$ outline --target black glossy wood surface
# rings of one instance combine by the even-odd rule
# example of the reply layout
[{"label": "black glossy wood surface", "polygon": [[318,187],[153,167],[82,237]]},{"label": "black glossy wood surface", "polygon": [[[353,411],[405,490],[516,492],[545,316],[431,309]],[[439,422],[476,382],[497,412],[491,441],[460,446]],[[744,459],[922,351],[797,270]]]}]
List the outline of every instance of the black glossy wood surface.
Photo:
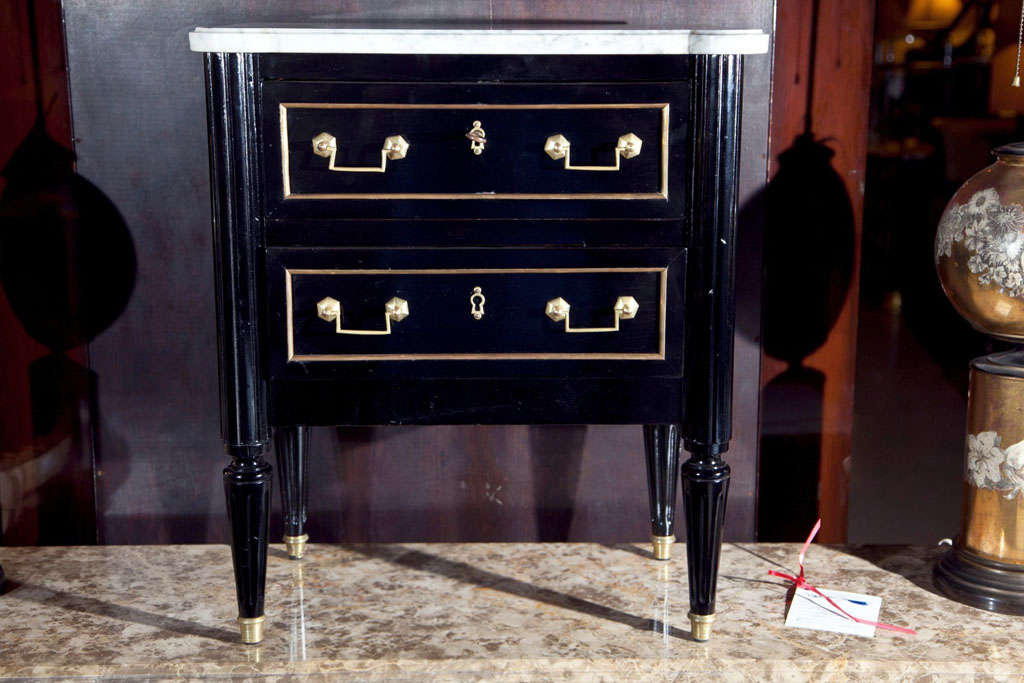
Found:
[{"label": "black glossy wood surface", "polygon": [[264,256],[262,250],[261,184],[257,166],[258,152],[255,97],[256,55],[207,54],[205,59],[210,150],[210,173],[212,189],[212,215],[216,288],[218,345],[220,352],[220,371],[222,436],[229,446],[262,446],[268,442],[269,435],[266,417],[265,379],[261,375],[260,316],[264,297],[260,272]]},{"label": "black glossy wood surface", "polygon": [[733,331],[735,315],[736,182],[739,150],[738,119],[740,102],[741,58],[734,56],[699,56],[695,58],[694,97],[695,120],[693,141],[694,155],[690,266],[688,270],[688,303],[684,365],[686,416],[684,423],[684,445],[692,455],[682,466],[683,494],[687,528],[688,562],[691,612],[701,616],[715,613],[716,582],[731,468],[720,457],[727,450],[731,436]]},{"label": "black glossy wood surface", "polygon": [[[692,456],[682,467],[693,613],[712,614],[730,468],[720,459],[730,440],[740,58],[699,56],[670,60],[688,69],[675,82],[548,85],[463,84],[475,71],[443,73],[446,83],[346,85],[324,81],[344,70],[344,55],[321,56],[287,81],[264,81],[259,58],[249,55],[207,56],[225,439],[234,458],[226,473],[241,616],[259,615],[265,566],[270,467],[261,457],[269,423],[277,428],[287,535],[300,535],[304,520],[304,432],[300,425],[527,423],[553,424],[636,423],[648,425],[646,437],[654,535],[671,535],[679,432]],[[546,109],[552,101],[581,103],[672,102],[666,168],[642,164],[591,176],[549,165],[541,155],[544,136],[558,132],[579,137],[586,152],[576,163],[598,163],[602,138],[627,125],[657,138],[659,119],[646,110],[610,109],[606,119],[587,109]],[[402,172],[334,177],[304,139],[329,126],[364,141],[406,130],[425,141],[419,167],[412,156],[390,163]],[[281,102],[358,102],[361,96],[371,102],[542,103],[544,108],[492,110],[499,151],[474,157],[459,122],[471,110],[291,108],[284,116],[299,137],[289,141],[287,172],[300,195],[288,197],[281,172]],[[602,218],[664,221],[682,239],[652,240],[658,232],[621,222],[620,249],[587,247],[586,228],[575,228],[583,244],[561,243],[568,220]],[[391,239],[390,229],[430,231],[445,216],[477,219],[476,236],[492,226],[508,230],[484,244],[432,244],[427,236],[413,249]],[[572,327],[608,327],[619,296],[633,296],[640,305],[635,318],[619,321],[618,331],[569,333],[545,314],[545,302],[560,297],[570,302]],[[483,200],[415,196],[418,192],[441,193],[464,187],[467,191],[592,192],[602,198]],[[344,335],[316,309],[325,296],[339,301],[341,330],[383,330],[387,301],[398,296],[408,304],[408,316],[391,321],[387,335]],[[346,230],[372,215],[380,249],[344,249]],[[518,226],[556,225],[550,239],[525,250]],[[367,142],[338,164],[371,163],[374,144]],[[650,200],[629,196],[667,180],[669,197]],[[488,298],[483,318],[472,317],[469,299],[475,286]],[[363,199],[315,198],[340,188],[378,196]],[[268,219],[290,239],[276,247],[264,237]],[[423,65],[409,56],[408,73],[419,74]],[[493,166],[474,171],[481,158]],[[330,234],[323,244],[309,238]]]},{"label": "black glossy wood surface", "polygon": [[[364,275],[357,271],[298,273],[291,274],[293,340],[294,354],[299,357],[372,356],[387,360],[395,356],[432,356],[448,354],[483,357],[511,354],[547,354],[662,355],[661,328],[665,315],[661,303],[662,282],[668,273],[641,269],[603,272],[553,270],[545,272],[518,273],[469,269],[467,273],[425,269],[414,272],[390,271]],[[385,303],[397,296],[408,302],[409,314],[402,320],[391,323],[389,335],[352,335],[337,332],[337,324],[318,317],[316,303],[329,296],[341,303],[341,330],[385,330]],[[545,312],[547,301],[562,298],[570,304],[569,317],[572,328],[614,328],[614,307],[619,297],[632,296],[639,306],[634,318],[620,321],[618,332],[566,333],[564,323],[550,319]],[[478,286],[484,298],[483,315],[477,320],[470,311],[470,298]],[[306,372],[315,373],[316,367],[307,367]]]},{"label": "black glossy wood surface", "polygon": [[[669,249],[388,249],[272,248],[267,250],[268,338],[267,362],[272,379],[354,378],[579,377],[681,376],[682,368],[682,329],[685,319],[683,290],[686,266],[685,252]],[[392,325],[392,335],[362,337],[336,334],[335,325],[317,317],[316,302],[330,295],[345,307],[344,327],[383,329],[383,304],[395,295],[409,301],[410,316]],[[621,320],[619,333],[564,333],[564,324],[549,319],[544,312],[547,301],[560,296],[569,302],[572,326],[610,326],[614,305],[619,296],[634,296],[640,306],[633,320]],[[431,358],[405,362],[373,358],[377,353],[464,354],[459,360]],[[470,315],[469,298],[475,286],[480,286],[486,298],[484,317],[477,321]],[[317,354],[347,354],[369,355],[358,363],[301,360]],[[666,422],[678,419],[681,407],[652,395]],[[292,289],[292,361],[288,352],[288,281]],[[499,357],[501,353],[533,354],[531,359]],[[581,411],[566,422],[587,423],[586,413]],[[618,358],[624,354],[654,355],[655,359]],[[572,415],[572,405],[562,402],[562,412]],[[602,353],[596,358],[572,355]],[[386,422],[402,421],[401,415]]]},{"label": "black glossy wood surface", "polygon": [[678,378],[664,377],[501,377],[427,377],[397,381],[393,379],[346,378],[340,372],[337,379],[271,380],[271,420],[276,424],[297,424],[346,426],[404,424],[409,425],[484,424],[643,424],[667,420],[682,421],[682,385]]},{"label": "black glossy wood surface", "polygon": [[231,464],[223,471],[225,495],[231,532],[231,545],[239,615],[240,619],[263,616],[268,542],[268,529],[272,476],[271,467],[262,457],[262,447],[237,446],[229,449],[232,456]]},{"label": "black glossy wood surface", "polygon": [[688,300],[684,368],[687,390],[687,419],[684,425],[685,447],[692,452],[702,448],[717,453],[725,451],[731,438],[732,358],[735,318],[735,271],[740,90],[742,62],[740,56],[694,56],[695,66],[692,189],[690,207],[691,223],[687,280]]},{"label": "black glossy wood surface", "polygon": [[687,536],[687,561],[691,612],[698,615],[710,615],[715,613],[718,570],[731,468],[718,456],[702,456],[695,453],[681,465],[683,498]]},{"label": "black glossy wood surface", "polygon": [[[680,216],[685,202],[689,101],[688,61],[663,57],[679,70],[675,80],[657,83],[608,83],[609,75],[578,74],[605,83],[477,83],[475,68],[428,71],[423,63],[406,60],[400,73],[434,82],[370,83],[323,82],[321,68],[295,75],[296,80],[266,81],[261,89],[268,218],[410,218],[449,217],[528,218],[532,217],[609,219],[616,217],[670,218]],[[387,136],[401,135],[409,144],[405,159],[388,160],[385,172],[328,171],[329,160],[313,153],[312,139],[323,131],[337,138],[336,166],[379,166],[382,143]],[[547,137],[560,133],[571,142],[571,165],[614,166],[614,149],[619,137],[632,132],[643,141],[638,156],[620,161],[619,171],[565,170],[563,160],[552,159],[543,151]],[[482,154],[474,155],[465,136],[478,119],[488,138]],[[520,57],[493,57],[494,68],[511,73]],[[534,60],[538,74],[559,58]],[[287,164],[282,161],[282,127],[287,134]]]},{"label": "black glossy wood surface", "polygon": [[263,616],[270,502],[271,467],[261,456],[269,437],[266,402],[266,379],[262,376],[260,312],[264,294],[261,290],[262,237],[258,209],[261,188],[256,167],[258,130],[255,124],[255,95],[253,86],[257,58],[252,55],[210,55],[205,58],[208,99],[211,181],[213,188],[213,225],[221,399],[222,436],[233,461],[224,471],[224,486],[231,531],[231,542],[240,619]]},{"label": "black glossy wood surface", "polygon": [[440,83],[457,80],[473,83],[541,83],[548,84],[610,82],[618,84],[679,81],[690,81],[689,56],[679,55],[576,55],[417,55],[412,59],[407,55],[353,54],[326,64],[318,54],[291,53],[287,54],[265,54],[262,58],[262,72],[267,80],[292,80],[345,81],[375,84],[388,81],[419,83],[429,82]]},{"label": "black glossy wood surface", "polygon": [[964,547],[959,541],[934,565],[933,575],[936,587],[944,594],[953,599],[978,608],[1006,614],[1024,615],[1024,569],[1018,564],[1005,563],[981,556]]},{"label": "black glossy wood surface", "polygon": [[305,533],[308,503],[308,462],[307,457],[309,438],[309,428],[303,425],[276,428],[274,432],[274,449],[279,474],[284,531],[283,536],[299,537]]},{"label": "black glossy wood surface", "polygon": [[[78,170],[114,202],[131,232],[138,265],[135,290],[120,320],[88,347],[88,365],[98,378],[99,425],[96,442],[83,441],[82,452],[93,456],[80,473],[85,508],[95,507],[96,524],[74,542],[127,543],[224,543],[229,539],[221,488],[222,455],[209,449],[219,440],[218,385],[210,221],[203,55],[187,51],[187,33],[192,27],[303,21],[342,14],[349,19],[419,20],[424,27],[443,22],[524,20],[534,26],[567,20],[642,25],[773,29],[772,0],[679,3],[548,0],[526,3],[514,0],[473,1],[357,0],[253,0],[164,0],[158,3],[98,3],[93,0],[63,0],[53,53],[68,58],[74,138]],[[315,540],[325,542],[502,540],[528,542],[543,538],[610,543],[643,540],[650,530],[640,425],[579,428],[508,426],[470,427],[377,427],[313,430],[309,468],[319,493],[310,500],[310,530]],[[732,474],[726,540],[753,540],[758,408],[760,226],[749,210],[741,217],[735,386],[734,434],[729,453]],[[656,243],[680,245],[682,229],[668,230],[670,222],[596,220],[531,222],[514,231],[472,220],[437,220],[429,231],[410,221],[386,234],[401,244],[490,244],[514,237],[526,246],[542,244],[554,230],[575,245],[619,245],[646,229]],[[771,55],[745,57],[740,203],[745,203],[764,183],[772,80]],[[36,488],[31,497],[4,501],[17,509],[3,539],[14,544],[45,543],[47,532],[63,525],[66,507],[41,505],[46,492]],[[551,436],[548,451],[581,468],[580,486],[560,485],[554,461],[542,480],[530,473],[536,434],[576,433],[564,443]],[[612,79],[667,81],[673,76],[649,76],[649,66],[622,68],[584,56],[540,76],[554,82],[582,63]],[[325,221],[309,220],[321,227],[302,238],[379,247],[379,224],[354,221],[350,232],[341,236]],[[362,81],[382,79],[395,71],[386,59],[366,55]],[[8,400],[28,399],[20,382],[25,365],[9,366]],[[573,523],[553,526],[542,511],[554,506],[566,510]],[[483,496],[485,482],[503,482],[502,506]],[[444,457],[394,460],[393,452],[444,453]],[[279,534],[280,499],[275,491],[271,521],[272,538]],[[11,335],[9,347],[31,360],[36,352]],[[527,76],[530,57],[524,57],[512,78]],[[371,483],[355,493],[345,486],[346,480]],[[831,81],[824,99],[844,85]],[[9,130],[20,141],[16,117]],[[267,224],[268,242],[276,226]]]},{"label": "black glossy wood surface", "polygon": [[[262,98],[270,116],[287,103],[283,120],[288,137],[288,175],[290,182],[289,206],[305,201],[332,202],[332,209],[344,212],[345,194],[553,194],[596,193],[660,194],[662,190],[662,146],[664,101],[641,104],[656,98],[666,99],[664,92],[617,92],[610,105],[637,103],[635,108],[602,108],[601,101],[610,99],[600,86],[446,86],[442,85],[333,87],[292,83],[265,85]],[[325,131],[337,139],[336,167],[378,167],[382,143],[388,136],[400,135],[410,144],[404,158],[389,161],[383,173],[328,171],[329,160],[314,154],[310,140]],[[619,171],[565,171],[564,161],[553,159],[543,150],[547,137],[560,134],[571,142],[571,165],[613,166],[618,137],[630,132],[642,139],[641,153],[631,159],[622,159]],[[466,136],[478,119],[486,136],[482,153],[474,154]],[[302,199],[305,194],[339,194],[337,199]],[[669,90],[677,105],[686,98]],[[268,164],[268,172],[275,176],[279,165]],[[549,103],[548,108],[534,109],[535,103]],[[514,108],[517,102],[532,108]]]},{"label": "black glossy wood surface", "polygon": [[652,536],[673,536],[675,532],[676,494],[679,485],[679,467],[680,433],[678,424],[644,425],[644,441],[646,461]]},{"label": "black glossy wood surface", "polygon": [[642,245],[682,249],[687,235],[685,215],[674,219],[599,219],[577,220],[555,218],[531,220],[501,218],[484,220],[465,218],[379,219],[368,218],[355,220],[327,215],[318,217],[287,219],[267,219],[266,224],[266,242],[270,246],[293,247],[314,243],[323,247],[378,248],[398,244],[408,247],[448,248],[473,246],[481,248],[500,247],[631,247]]}]

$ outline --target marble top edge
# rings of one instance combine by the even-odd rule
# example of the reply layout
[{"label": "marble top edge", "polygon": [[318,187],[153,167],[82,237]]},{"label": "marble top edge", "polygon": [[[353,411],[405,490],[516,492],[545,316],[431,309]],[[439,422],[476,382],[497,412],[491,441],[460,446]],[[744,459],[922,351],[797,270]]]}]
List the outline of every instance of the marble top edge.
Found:
[{"label": "marble top edge", "polygon": [[194,32],[255,33],[331,33],[366,34],[389,33],[416,34],[454,34],[477,33],[497,34],[506,33],[576,33],[580,34],[593,33],[630,34],[634,33],[695,34],[765,34],[761,29],[660,27],[609,23],[588,24],[589,28],[560,24],[518,24],[496,25],[473,24],[457,26],[427,26],[384,24],[353,25],[349,24],[279,24],[275,25],[239,24],[216,26],[196,26]]},{"label": "marble top edge", "polygon": [[198,27],[189,34],[190,49],[197,52],[255,53],[443,54],[594,54],[611,55],[762,54],[768,51],[769,35],[757,29],[697,29],[622,27],[606,28],[522,27],[438,28],[287,26],[246,26]]}]

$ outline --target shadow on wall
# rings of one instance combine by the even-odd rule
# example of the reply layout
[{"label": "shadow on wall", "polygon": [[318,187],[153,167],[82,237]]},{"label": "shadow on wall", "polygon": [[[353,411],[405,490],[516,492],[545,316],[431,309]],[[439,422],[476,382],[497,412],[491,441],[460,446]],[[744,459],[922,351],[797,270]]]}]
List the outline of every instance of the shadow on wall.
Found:
[{"label": "shadow on wall", "polygon": [[[7,495],[14,493],[39,501],[33,516],[41,520],[35,542],[41,544],[81,543],[95,541],[95,504],[92,491],[92,445],[97,432],[96,377],[90,370],[67,356],[66,351],[87,343],[113,323],[122,313],[135,286],[136,258],[131,236],[118,210],[99,189],[74,172],[74,154],[48,136],[41,114],[33,128],[16,150],[2,172],[8,181],[0,203],[0,280],[11,307],[27,334],[50,350],[47,355],[32,362],[28,369],[33,443],[28,452],[0,460],[0,473],[7,482],[22,482],[22,486],[8,486]],[[37,482],[32,491],[25,490],[25,480]],[[19,524],[16,514],[9,527]]]},{"label": "shadow on wall", "polygon": [[780,169],[766,188],[764,198],[766,221],[764,243],[765,282],[763,291],[764,349],[769,356],[786,362],[789,366],[762,389],[762,429],[758,491],[758,541],[795,541],[803,539],[817,518],[823,399],[825,376],[821,371],[803,365],[803,360],[824,344],[842,309],[852,277],[855,229],[852,205],[843,181],[830,162],[835,153],[822,141],[817,141],[806,131],[779,157]]},{"label": "shadow on wall", "polygon": [[818,517],[825,374],[803,364],[807,357],[824,345],[842,310],[852,279],[856,245],[853,207],[842,176],[831,166],[834,153],[825,140],[815,138],[813,120],[820,0],[812,0],[810,43],[806,69],[807,81],[803,131],[778,158],[779,169],[763,192],[765,223],[763,258],[765,278],[763,288],[763,351],[788,366],[762,388],[762,421],[757,499],[758,541],[801,541]]}]

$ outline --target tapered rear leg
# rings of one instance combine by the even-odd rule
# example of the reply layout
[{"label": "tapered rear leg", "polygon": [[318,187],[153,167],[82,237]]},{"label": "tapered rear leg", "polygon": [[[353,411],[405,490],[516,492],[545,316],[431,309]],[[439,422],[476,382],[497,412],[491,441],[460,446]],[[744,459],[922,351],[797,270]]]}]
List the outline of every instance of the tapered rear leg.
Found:
[{"label": "tapered rear leg", "polygon": [[308,494],[307,457],[309,434],[309,426],[302,425],[277,428],[274,434],[274,446],[278,464],[281,488],[281,497],[284,522],[284,534],[283,541],[290,559],[297,560],[304,556],[308,535],[305,530],[307,515]]},{"label": "tapered rear leg", "polygon": [[650,508],[652,550],[655,560],[670,560],[672,546],[676,540],[674,533],[675,510],[679,471],[679,426],[674,424],[666,425],[644,425],[644,436]]}]

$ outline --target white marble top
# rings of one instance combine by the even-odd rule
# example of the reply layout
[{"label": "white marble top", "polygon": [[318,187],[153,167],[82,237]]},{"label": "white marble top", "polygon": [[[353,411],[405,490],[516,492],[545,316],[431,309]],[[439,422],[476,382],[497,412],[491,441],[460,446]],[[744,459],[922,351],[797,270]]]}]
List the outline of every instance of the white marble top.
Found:
[{"label": "white marble top", "polygon": [[609,28],[537,28],[533,27],[435,28],[291,26],[254,26],[198,27],[189,34],[190,49],[197,52],[253,53],[435,54],[460,54],[643,55],[720,54],[759,54],[768,52],[769,35],[759,30],[702,30],[628,27],[611,24]]}]

